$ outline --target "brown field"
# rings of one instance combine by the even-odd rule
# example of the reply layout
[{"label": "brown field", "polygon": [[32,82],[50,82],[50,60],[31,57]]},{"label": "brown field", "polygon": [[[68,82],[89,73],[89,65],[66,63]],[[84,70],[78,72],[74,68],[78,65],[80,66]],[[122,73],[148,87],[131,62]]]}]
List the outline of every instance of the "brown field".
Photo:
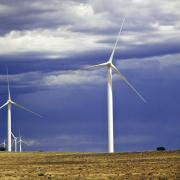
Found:
[{"label": "brown field", "polygon": [[157,180],[155,179],[162,180],[173,179],[180,180],[180,151],[168,151],[164,152],[146,152],[124,153],[104,154],[106,153],[64,153],[42,152],[20,153],[14,153],[0,152],[0,179],[23,179],[67,179],[94,179],[98,180],[109,179],[116,179],[114,180],[123,179],[133,179],[142,180],[146,179]]}]

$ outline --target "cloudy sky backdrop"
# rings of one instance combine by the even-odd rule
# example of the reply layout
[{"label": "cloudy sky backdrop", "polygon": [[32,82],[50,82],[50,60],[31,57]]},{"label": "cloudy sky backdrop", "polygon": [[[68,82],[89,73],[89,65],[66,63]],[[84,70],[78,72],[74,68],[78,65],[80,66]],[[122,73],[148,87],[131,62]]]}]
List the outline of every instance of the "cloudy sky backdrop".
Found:
[{"label": "cloudy sky backdrop", "polygon": [[[51,0],[30,0],[0,0],[0,104],[2,105],[7,99],[6,66],[9,70],[10,86],[13,100],[41,114],[44,118],[39,118],[28,113],[13,107],[12,125],[13,133],[17,136],[19,130],[29,146],[23,146],[24,150],[72,151],[78,151],[107,152],[107,113],[106,90],[106,71],[102,69],[88,71],[82,70],[85,66],[105,62],[109,57],[123,18],[127,17],[115,55],[114,63],[134,86],[138,89],[149,103],[145,104],[114,74],[113,79],[115,147],[115,151],[129,151],[152,150],[159,146],[164,146],[168,149],[180,149],[179,137],[180,117],[180,43],[180,0],[126,0]],[[0,143],[6,138],[7,120],[7,109],[0,110]]]}]

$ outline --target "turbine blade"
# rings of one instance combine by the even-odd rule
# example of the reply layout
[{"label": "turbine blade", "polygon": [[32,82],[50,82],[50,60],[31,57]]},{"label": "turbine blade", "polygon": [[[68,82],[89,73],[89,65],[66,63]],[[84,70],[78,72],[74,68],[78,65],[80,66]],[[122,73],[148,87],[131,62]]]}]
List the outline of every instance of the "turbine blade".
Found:
[{"label": "turbine blade", "polygon": [[21,138],[20,133],[20,128],[19,131],[19,138]]},{"label": "turbine blade", "polygon": [[112,65],[112,66],[115,71],[126,84],[132,89],[141,100],[145,103],[146,103],[146,100],[145,99],[133,86],[122,74],[116,67],[117,66]]},{"label": "turbine blade", "polygon": [[109,61],[112,62],[114,55],[117,45],[118,41],[119,41],[120,35],[122,31],[122,29],[124,24],[125,18],[124,18],[121,25],[117,38],[114,46],[110,57]]},{"label": "turbine blade", "polygon": [[14,145],[15,141],[13,138],[12,145]]},{"label": "turbine blade", "polygon": [[12,101],[12,105],[13,104],[19,108],[20,108],[35,115],[41,117],[43,117],[37,113],[34,112],[29,109],[28,109],[25,107],[16,103]]},{"label": "turbine blade", "polygon": [[30,145],[26,142],[22,140],[21,141],[22,143],[28,146]]},{"label": "turbine blade", "polygon": [[8,99],[11,99],[10,92],[9,77],[8,72],[8,67],[7,70],[7,77],[8,89]]},{"label": "turbine blade", "polygon": [[13,138],[15,139],[16,138],[12,132],[11,133]]},{"label": "turbine blade", "polygon": [[107,66],[107,61],[106,63],[96,64],[98,65],[87,66],[82,69],[92,69],[98,67],[103,67]]},{"label": "turbine blade", "polygon": [[8,102],[5,103],[5,104],[0,107],[0,109],[4,108],[7,104],[8,106]]},{"label": "turbine blade", "polygon": [[24,141],[22,140],[21,142],[27,145],[29,145]]}]

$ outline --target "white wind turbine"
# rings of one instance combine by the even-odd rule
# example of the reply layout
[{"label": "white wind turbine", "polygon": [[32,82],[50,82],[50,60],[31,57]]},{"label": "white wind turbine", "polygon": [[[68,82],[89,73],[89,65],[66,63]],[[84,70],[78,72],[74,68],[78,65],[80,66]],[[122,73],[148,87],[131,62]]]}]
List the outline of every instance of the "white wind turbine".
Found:
[{"label": "white wind turbine", "polygon": [[2,144],[5,149],[6,147],[6,143],[4,139],[3,143],[0,144],[0,147]]},{"label": "white wind turbine", "polygon": [[26,142],[22,140],[22,136],[20,135],[20,131],[19,133],[19,141],[16,143],[19,143],[19,152],[22,152],[22,143],[27,145],[27,143]]},{"label": "white wind turbine", "polygon": [[8,138],[7,139],[8,151],[10,152],[12,151],[11,136],[11,106],[14,105],[19,108],[29,112],[37,116],[41,117],[40,115],[28,109],[23,106],[16,103],[17,102],[12,101],[11,96],[9,84],[8,72],[7,70],[7,74],[8,90],[8,99],[6,103],[0,107],[0,109],[4,108],[6,105],[8,108],[8,120],[7,124],[8,128],[7,133]]},{"label": "white wind turbine", "polygon": [[17,140],[18,138],[12,133],[11,133],[14,140],[14,146],[15,144],[14,149],[16,153],[17,151]]},{"label": "white wind turbine", "polygon": [[123,21],[114,46],[112,52],[108,61],[104,63],[99,64],[88,67],[86,68],[90,69],[88,68],[102,67],[106,67],[107,69],[107,100],[108,118],[108,151],[109,153],[113,153],[114,151],[114,140],[113,123],[113,100],[112,83],[112,68],[120,77],[136,94],[143,102],[147,102],[146,101],[142,96],[128,81],[117,68],[112,62],[119,38],[123,27],[124,21],[126,19],[123,19]]}]

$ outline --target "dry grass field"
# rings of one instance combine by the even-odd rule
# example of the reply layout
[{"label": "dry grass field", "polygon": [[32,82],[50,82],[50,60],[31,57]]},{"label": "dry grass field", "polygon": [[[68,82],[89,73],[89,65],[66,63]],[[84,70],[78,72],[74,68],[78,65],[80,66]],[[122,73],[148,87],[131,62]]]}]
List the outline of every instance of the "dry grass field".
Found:
[{"label": "dry grass field", "polygon": [[146,152],[124,153],[104,154],[106,153],[63,153],[43,152],[21,153],[14,153],[0,152],[0,179],[23,179],[21,180],[30,179],[61,179],[59,180],[67,179],[69,180],[74,179],[80,180],[78,179],[94,179],[98,180],[109,179],[116,179],[114,180],[123,179],[132,179],[143,180],[147,179],[156,180],[156,179],[161,180],[173,179],[180,180],[180,151],[173,151],[167,152]]}]

